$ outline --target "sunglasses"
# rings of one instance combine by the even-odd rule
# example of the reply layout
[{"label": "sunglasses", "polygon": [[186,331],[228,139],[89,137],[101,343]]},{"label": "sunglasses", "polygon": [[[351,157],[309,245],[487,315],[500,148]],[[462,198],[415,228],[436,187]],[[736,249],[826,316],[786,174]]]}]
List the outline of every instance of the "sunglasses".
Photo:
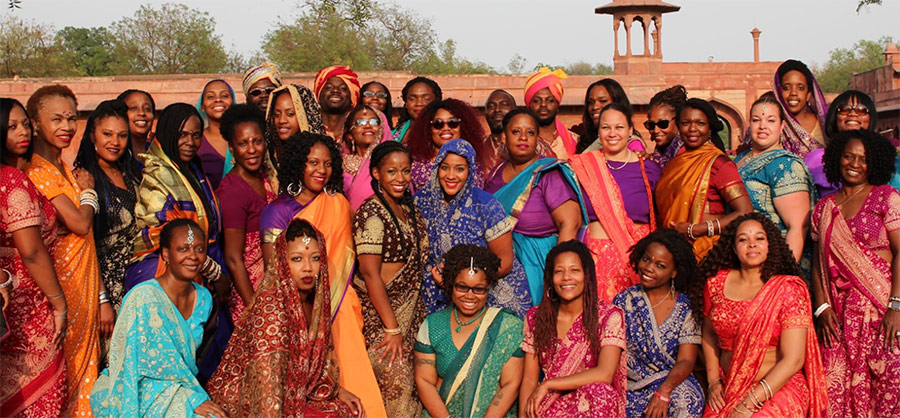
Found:
[{"label": "sunglasses", "polygon": [[276,89],[274,88],[276,87],[266,87],[264,88],[255,88],[248,91],[247,95],[250,97],[257,97],[263,94],[269,94]]},{"label": "sunglasses", "polygon": [[369,119],[357,119],[354,123],[356,127],[364,127],[367,125],[374,127],[377,127],[380,123],[380,119],[376,118],[371,118]]},{"label": "sunglasses", "polygon": [[461,283],[455,283],[453,287],[455,291],[464,294],[470,291],[475,295],[479,296],[483,296],[487,294],[489,290],[487,287],[471,287]]},{"label": "sunglasses", "polygon": [[442,129],[445,125],[451,129],[455,129],[459,127],[461,122],[460,118],[451,118],[445,121],[441,119],[435,119],[430,122],[433,129],[439,130]]},{"label": "sunglasses", "polygon": [[660,129],[664,130],[668,128],[670,123],[674,118],[669,119],[661,119],[657,121],[648,120],[644,122],[644,127],[649,131],[654,130],[657,125]]},{"label": "sunglasses", "polygon": [[869,109],[865,105],[859,104],[853,105],[843,104],[845,105],[840,105],[837,109],[838,114],[846,115],[855,110],[858,114],[862,115],[866,115],[869,113]]},{"label": "sunglasses", "polygon": [[362,93],[362,96],[367,98],[376,97],[381,99],[385,99],[389,96],[387,94],[383,92],[378,92],[366,91]]}]

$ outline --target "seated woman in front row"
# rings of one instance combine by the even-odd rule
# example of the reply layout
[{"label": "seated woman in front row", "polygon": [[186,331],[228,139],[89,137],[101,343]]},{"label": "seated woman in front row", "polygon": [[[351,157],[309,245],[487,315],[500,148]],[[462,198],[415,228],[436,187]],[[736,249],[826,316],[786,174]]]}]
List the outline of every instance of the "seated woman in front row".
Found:
[{"label": "seated woman in front row", "polygon": [[161,251],[160,259],[166,266],[163,274],[155,279],[139,283],[124,297],[110,343],[108,368],[102,371],[91,391],[91,410],[96,417],[192,417],[196,415],[207,417],[226,417],[224,411],[211,400],[196,378],[198,368],[195,354],[203,338],[204,326],[210,315],[213,304],[211,294],[204,287],[193,282],[207,258],[207,241],[205,232],[192,220],[181,218],[171,221],[162,228],[159,240]]}]

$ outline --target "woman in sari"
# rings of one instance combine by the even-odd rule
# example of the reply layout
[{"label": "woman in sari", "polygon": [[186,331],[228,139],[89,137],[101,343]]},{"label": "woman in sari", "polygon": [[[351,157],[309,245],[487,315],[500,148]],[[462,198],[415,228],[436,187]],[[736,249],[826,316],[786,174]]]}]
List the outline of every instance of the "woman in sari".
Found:
[{"label": "woman in sari", "polygon": [[476,164],[472,170],[476,187],[483,187],[485,174],[482,170],[490,153],[484,146],[485,135],[480,121],[474,109],[466,103],[456,99],[447,99],[432,102],[421,111],[418,117],[411,127],[405,143],[409,148],[413,159],[412,176],[412,186],[415,191],[424,189],[430,181],[433,167],[437,164],[436,157],[440,148],[450,140],[461,138],[467,141],[475,151],[476,157]]},{"label": "woman in sari", "polygon": [[317,100],[309,89],[303,86],[294,84],[285,84],[273,91],[269,97],[269,103],[266,113],[267,128],[266,134],[268,154],[276,170],[279,166],[279,159],[285,143],[288,139],[300,132],[310,132],[318,134],[325,134],[325,128],[322,121],[321,110]]},{"label": "woman in sari", "polygon": [[413,365],[413,346],[416,334],[426,314],[422,300],[422,279],[428,252],[428,237],[425,219],[415,207],[409,189],[411,160],[408,150],[398,142],[389,141],[375,147],[372,157],[371,173],[374,195],[363,202],[356,214],[354,222],[354,234],[360,269],[353,282],[363,309],[364,326],[363,330],[370,360],[383,395],[388,416],[418,416],[422,405],[415,394],[415,381]]},{"label": "woman in sari", "polygon": [[679,135],[679,131],[676,121],[677,112],[687,100],[687,93],[684,86],[676,85],[655,94],[649,102],[649,108],[644,126],[647,130],[651,141],[655,144],[652,153],[646,158],[663,167],[682,150],[684,142]]},{"label": "woman in sari", "polygon": [[[785,238],[796,260],[800,261],[804,254],[804,247],[809,229],[808,220],[812,205],[815,200],[815,188],[807,168],[801,158],[783,149],[780,140],[784,125],[783,110],[775,98],[767,94],[756,101],[751,107],[749,133],[752,148],[739,154],[736,159],[738,171],[744,183],[755,211],[762,213],[775,223]],[[805,257],[805,264],[809,272],[809,257]]]},{"label": "woman in sari", "polygon": [[416,382],[419,397],[426,408],[421,417],[515,417],[517,411],[514,407],[522,377],[522,321],[512,312],[506,309],[487,306],[487,294],[499,279],[496,273],[500,265],[500,259],[486,248],[474,245],[459,245],[447,252],[443,272],[447,280],[441,285],[451,302],[450,306],[428,316],[419,330],[415,345]]},{"label": "woman in sari", "polygon": [[56,210],[17,166],[25,164],[25,157],[33,152],[31,124],[23,106],[14,99],[0,97],[0,145],[3,153],[0,162],[0,206],[4,207],[0,215],[0,263],[8,277],[0,282],[0,288],[4,291],[0,301],[9,333],[0,340],[0,363],[4,369],[0,376],[0,417],[36,417],[61,415],[66,402],[66,375],[62,344],[67,325],[67,301],[54,269],[48,248],[52,248],[57,237]]},{"label": "woman in sari", "polygon": [[177,219],[189,219],[198,223],[205,232],[207,256],[199,273],[198,281],[216,289],[216,304],[214,314],[217,318],[215,341],[209,355],[203,356],[199,376],[200,382],[205,382],[215,369],[227,344],[232,327],[227,305],[231,284],[221,268],[224,264],[221,248],[221,217],[218,200],[202,170],[197,153],[202,137],[202,121],[198,112],[194,107],[184,103],[175,103],[168,106],[161,112],[157,125],[156,136],[148,152],[139,156],[144,166],[135,213],[140,233],[134,237],[132,264],[126,269],[125,286],[126,292],[140,283],[160,276],[166,267],[160,261],[161,254],[159,242],[160,232],[167,223]]},{"label": "woman in sari", "polygon": [[384,114],[369,106],[360,104],[349,112],[345,117],[343,149],[342,153],[343,175],[345,190],[354,213],[366,199],[374,194],[371,184],[372,178],[370,174],[370,157],[375,147],[382,142],[390,138],[390,132]]},{"label": "woman in sari", "polygon": [[[723,128],[712,106],[705,100],[694,98],[686,101],[684,106],[680,109],[676,120],[685,151],[668,162],[656,187],[656,206],[659,211],[659,226],[674,228],[692,240],[697,260],[701,260],[713,246],[718,236],[733,219],[751,211],[753,207],[735,165],[713,142]],[[731,212],[726,214],[726,204]]]},{"label": "woman in sari", "polygon": [[332,332],[340,376],[340,386],[361,397],[365,410],[372,416],[386,416],[383,400],[368,355],[362,330],[364,325],[359,297],[351,284],[356,256],[351,225],[353,214],[348,201],[342,193],[343,176],[340,152],[332,137],[309,132],[301,132],[286,141],[281,152],[281,167],[278,173],[280,196],[264,208],[260,218],[260,226],[264,264],[268,268],[275,255],[274,242],[290,224],[293,219],[304,219],[313,225],[324,235],[327,248],[331,296],[330,307]]},{"label": "woman in sari", "polygon": [[576,239],[586,224],[587,217],[582,208],[581,189],[569,164],[561,160],[542,158],[538,153],[538,121],[534,114],[524,109],[513,109],[504,117],[502,137],[506,140],[506,153],[509,159],[495,167],[487,177],[485,191],[493,193],[513,222],[513,244],[516,257],[523,267],[527,276],[533,307],[540,303],[543,292],[543,277],[545,254],[560,242]]},{"label": "woman in sari", "polygon": [[[578,138],[577,153],[593,151],[601,149],[603,145],[600,139],[600,114],[604,107],[611,103],[617,103],[631,110],[630,101],[621,85],[613,79],[605,78],[592,83],[586,90],[584,104],[584,109],[581,126],[583,130]],[[640,135],[636,130],[632,129],[627,140],[627,148],[635,152],[646,152],[646,146]]]},{"label": "woman in sari", "polygon": [[626,338],[625,320],[622,310],[597,297],[597,285],[592,256],[587,246],[578,240],[562,242],[548,253],[544,279],[545,295],[540,305],[529,310],[525,322],[522,346],[525,356],[522,384],[519,395],[519,415],[531,418],[546,417],[624,417],[626,409]]},{"label": "woman in sari", "polygon": [[118,95],[117,100],[124,102],[128,110],[128,118],[131,146],[133,153],[133,158],[137,159],[137,155],[143,153],[147,152],[154,136],[153,131],[153,122],[155,118],[156,105],[151,95],[145,91],[132,89],[128,89]]},{"label": "woman in sari", "polygon": [[735,219],[723,232],[721,238],[700,266],[701,277],[707,277],[704,294],[702,345],[709,385],[708,401],[704,417],[731,417],[756,414],[769,417],[823,417],[826,405],[825,380],[818,343],[812,321],[808,287],[801,277],[802,273],[779,229],[766,216],[753,212]]},{"label": "woman in sari", "polygon": [[115,417],[226,417],[224,411],[210,399],[196,377],[198,371],[195,354],[203,338],[204,327],[214,303],[208,290],[192,281],[206,258],[207,243],[203,229],[192,220],[181,218],[167,223],[160,233],[161,257],[166,270],[158,277],[141,283],[130,290],[124,299],[112,338],[108,368],[102,372],[90,394],[90,407],[97,418]]},{"label": "woman in sari", "polygon": [[397,123],[393,130],[392,139],[396,141],[408,144],[406,136],[412,124],[424,108],[433,101],[439,101],[443,100],[441,87],[433,80],[423,76],[417,76],[406,83],[401,92],[401,97],[404,101],[404,105],[401,109]]},{"label": "woman in sari", "polygon": [[834,184],[841,184],[841,190],[818,201],[812,216],[812,236],[815,243],[813,271],[813,291],[818,325],[824,345],[824,356],[829,402],[827,417],[895,417],[900,415],[900,352],[897,347],[900,343],[900,194],[886,183],[893,172],[893,148],[886,139],[868,131],[850,131],[837,134],[827,146],[824,160],[826,176]]},{"label": "woman in sari", "polygon": [[244,104],[233,106],[224,112],[220,120],[221,133],[229,147],[229,154],[233,156],[234,168],[226,174],[216,191],[221,203],[225,264],[230,274],[235,291],[231,294],[229,305],[233,322],[237,323],[252,298],[264,274],[260,235],[259,222],[263,208],[277,197],[276,190],[277,184],[273,185],[274,179],[270,177],[271,170],[266,161],[266,143],[263,135],[265,124],[264,116],[256,106]]},{"label": "woman in sari", "polygon": [[435,160],[430,183],[415,194],[415,204],[421,211],[427,222],[430,249],[423,286],[423,299],[428,313],[433,313],[447,306],[445,295],[440,289],[441,283],[440,265],[445,253],[455,245],[472,244],[488,248],[501,259],[498,283],[492,288],[487,305],[508,308],[522,317],[532,305],[528,282],[523,267],[515,257],[512,236],[512,225],[500,203],[491,195],[475,185],[476,172],[475,151],[467,141],[455,138],[442,146]]},{"label": "woman in sari", "polygon": [[584,239],[594,257],[597,274],[597,289],[601,298],[607,302],[624,289],[638,282],[637,276],[629,266],[629,248],[657,227],[653,195],[662,170],[656,163],[642,158],[638,154],[627,148],[628,139],[633,129],[631,108],[617,103],[611,103],[604,107],[599,118],[601,150],[590,151],[571,157],[570,162],[581,184],[588,220],[588,232]]},{"label": "woman in sari", "polygon": [[228,143],[221,133],[220,124],[224,112],[234,104],[234,90],[225,80],[215,79],[210,81],[204,86],[195,106],[203,119],[204,125],[203,136],[197,154],[201,161],[201,165],[213,188],[217,188],[224,175],[233,167],[232,156],[228,151]]},{"label": "woman in sari", "polygon": [[109,334],[114,323],[114,313],[106,295],[103,283],[100,277],[95,243],[92,235],[93,217],[99,206],[92,176],[84,170],[78,170],[76,175],[62,159],[62,150],[70,145],[75,133],[77,113],[75,96],[68,87],[57,84],[41,87],[32,94],[27,103],[28,114],[34,117],[35,151],[24,172],[43,195],[50,201],[57,213],[57,221],[61,223],[56,243],[51,252],[54,266],[68,304],[68,338],[64,339],[63,349],[65,354],[68,390],[68,403],[63,415],[71,416],[90,415],[88,397],[90,388],[97,376],[100,346],[100,333]]},{"label": "woman in sari", "polygon": [[245,321],[239,322],[221,365],[208,384],[210,397],[232,417],[263,416],[267,417],[298,416],[333,417],[364,416],[359,399],[337,385],[338,371],[334,362],[331,330],[330,285],[325,238],[306,220],[293,220],[276,241],[276,258],[269,268],[252,305],[248,308]]},{"label": "woman in sari", "polygon": [[691,373],[697,360],[700,349],[700,327],[695,312],[701,311],[702,289],[696,286],[698,273],[692,247],[685,237],[674,230],[666,228],[655,231],[637,243],[630,255],[630,265],[640,276],[641,283],[628,288],[614,297],[613,304],[624,310],[626,326],[628,381],[626,416],[630,418],[701,417],[704,405],[704,394],[698,381]]}]

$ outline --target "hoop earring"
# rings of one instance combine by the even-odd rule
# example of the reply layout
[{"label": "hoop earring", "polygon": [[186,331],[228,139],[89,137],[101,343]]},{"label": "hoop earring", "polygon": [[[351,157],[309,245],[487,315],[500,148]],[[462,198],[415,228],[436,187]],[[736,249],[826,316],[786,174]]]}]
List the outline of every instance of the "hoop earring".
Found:
[{"label": "hoop earring", "polygon": [[331,190],[330,190],[328,185],[326,185],[323,189],[324,192],[329,196],[335,196],[336,194],[337,193]]},{"label": "hoop earring", "polygon": [[546,297],[551,301],[555,302],[559,300],[559,295],[551,288],[547,289],[546,293],[547,293]]},{"label": "hoop earring", "polygon": [[291,183],[287,185],[286,190],[288,194],[294,197],[298,196],[302,193],[303,189],[302,185],[293,183]]},{"label": "hoop earring", "polygon": [[378,188],[378,192],[383,195],[385,193],[382,186],[380,182],[378,183],[377,184]]}]

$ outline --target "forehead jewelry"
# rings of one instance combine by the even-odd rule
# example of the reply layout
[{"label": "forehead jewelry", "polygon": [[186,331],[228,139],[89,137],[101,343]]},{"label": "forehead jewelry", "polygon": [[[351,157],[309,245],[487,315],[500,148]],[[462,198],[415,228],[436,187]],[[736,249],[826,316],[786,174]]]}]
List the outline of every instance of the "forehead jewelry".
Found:
[{"label": "forehead jewelry", "polygon": [[470,257],[470,267],[468,271],[468,275],[471,279],[475,274],[476,272],[474,266],[474,257]]},{"label": "forehead jewelry", "polygon": [[194,237],[194,233],[193,228],[190,228],[189,226],[187,240],[190,245],[193,245],[194,243],[195,238]]},{"label": "forehead jewelry", "polygon": [[766,111],[767,104],[764,102],[761,107],[761,111],[764,112]]},{"label": "forehead jewelry", "polygon": [[309,245],[311,241],[311,237],[307,236],[304,236],[302,239],[303,244],[307,246]]}]

